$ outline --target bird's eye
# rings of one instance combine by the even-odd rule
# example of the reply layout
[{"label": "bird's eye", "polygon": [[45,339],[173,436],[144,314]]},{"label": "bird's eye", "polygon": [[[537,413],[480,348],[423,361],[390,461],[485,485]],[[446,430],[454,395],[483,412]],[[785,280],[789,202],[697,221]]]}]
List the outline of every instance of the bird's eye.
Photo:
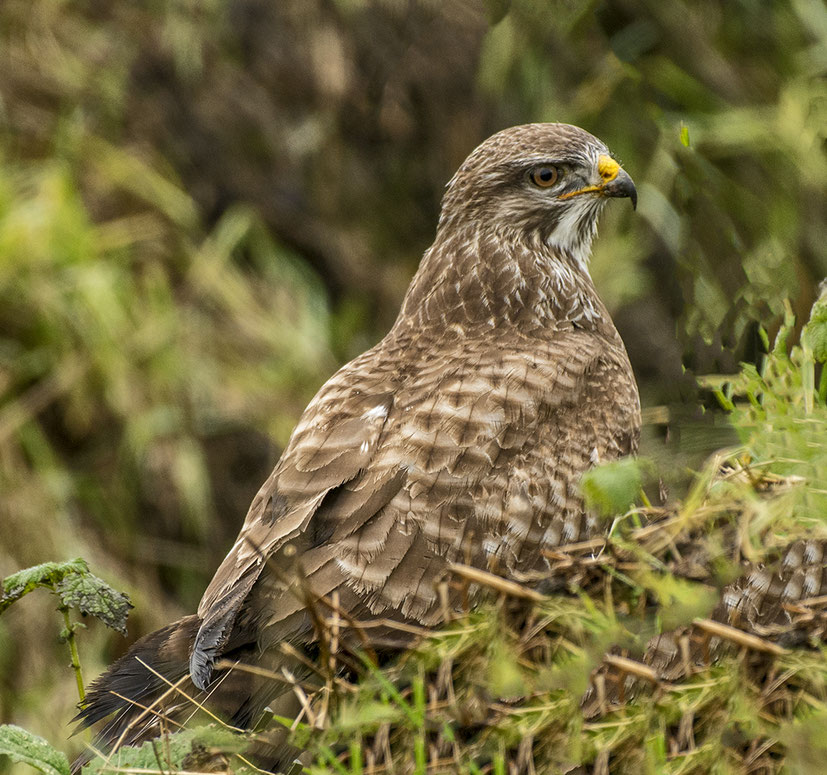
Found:
[{"label": "bird's eye", "polygon": [[547,188],[553,185],[557,182],[559,175],[559,171],[556,167],[544,165],[532,169],[530,173],[530,180],[536,185],[543,188]]}]

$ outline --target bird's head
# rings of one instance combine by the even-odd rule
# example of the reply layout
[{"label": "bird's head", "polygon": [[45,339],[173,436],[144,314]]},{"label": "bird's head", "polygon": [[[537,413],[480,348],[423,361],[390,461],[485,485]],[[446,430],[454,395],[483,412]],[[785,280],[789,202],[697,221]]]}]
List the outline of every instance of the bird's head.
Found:
[{"label": "bird's head", "polygon": [[475,149],[461,166],[449,184],[443,202],[439,226],[479,226],[502,235],[509,234],[535,239],[568,253],[579,263],[585,265],[596,228],[599,212],[609,197],[627,197],[636,206],[636,189],[631,178],[611,155],[604,143],[581,128],[565,124],[545,123],[513,127],[495,134]]}]

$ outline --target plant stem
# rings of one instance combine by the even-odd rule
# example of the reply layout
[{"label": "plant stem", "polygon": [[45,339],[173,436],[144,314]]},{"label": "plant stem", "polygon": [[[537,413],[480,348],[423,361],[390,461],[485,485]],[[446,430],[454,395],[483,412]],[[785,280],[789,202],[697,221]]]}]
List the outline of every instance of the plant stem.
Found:
[{"label": "plant stem", "polygon": [[86,702],[84,684],[75,635],[74,628],[70,620],[69,613],[69,608],[62,605],[59,609],[63,615],[66,629],[66,640],[70,650],[71,658],[71,665],[75,673],[79,697],[79,703],[81,708],[85,707]]}]

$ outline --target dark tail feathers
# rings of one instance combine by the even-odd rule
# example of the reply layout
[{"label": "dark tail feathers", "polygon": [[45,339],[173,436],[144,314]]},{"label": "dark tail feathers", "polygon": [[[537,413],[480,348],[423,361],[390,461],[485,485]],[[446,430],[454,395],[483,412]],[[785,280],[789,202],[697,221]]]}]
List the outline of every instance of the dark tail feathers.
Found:
[{"label": "dark tail feathers", "polygon": [[[198,616],[188,616],[138,640],[125,655],[114,663],[91,684],[86,699],[86,707],[72,720],[79,722],[78,731],[88,727],[109,716],[115,714],[99,733],[95,742],[107,750],[123,736],[123,744],[134,744],[158,735],[159,712],[166,715],[182,702],[183,696],[174,691],[152,711],[145,711],[174,684],[187,675],[190,648],[199,626]],[[193,697],[193,687],[187,680],[181,688]],[[76,762],[73,769],[77,771],[83,762]]]},{"label": "dark tail feathers", "polygon": [[[76,716],[79,731],[111,716],[96,737],[94,745],[98,750],[109,751],[116,745],[136,745],[160,735],[164,729],[175,731],[175,723],[165,724],[163,720],[182,723],[197,711],[187,696],[208,707],[211,712],[242,729],[252,727],[268,703],[287,689],[284,683],[239,669],[218,672],[206,691],[199,690],[189,678],[189,659],[200,623],[198,616],[188,616],[138,640],[124,656],[110,666],[89,688],[86,707]],[[261,652],[254,643],[225,653],[226,659],[254,665],[268,671],[278,671],[283,659],[277,651]],[[274,767],[296,752],[284,744],[284,734],[282,729],[267,746],[260,746],[256,756],[265,766]],[[76,774],[88,760],[88,756],[82,756],[73,763],[72,770]],[[278,702],[294,702],[290,692]],[[290,668],[302,678],[299,664]],[[282,713],[298,712],[298,705]],[[180,681],[178,690],[169,688]]]}]

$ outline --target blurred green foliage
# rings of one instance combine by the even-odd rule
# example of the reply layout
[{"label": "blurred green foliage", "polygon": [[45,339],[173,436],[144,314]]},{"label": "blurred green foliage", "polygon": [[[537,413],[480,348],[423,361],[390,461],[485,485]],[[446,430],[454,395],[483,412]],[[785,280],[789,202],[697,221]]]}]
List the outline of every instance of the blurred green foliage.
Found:
[{"label": "blurred green foliage", "polygon": [[[689,446],[680,405],[694,405],[694,383],[681,372],[727,373],[762,349],[754,320],[781,320],[787,297],[802,320],[826,271],[827,10],[821,0],[510,0],[323,0],[102,3],[91,0],[5,0],[0,6],[0,576],[45,560],[83,556],[135,601],[133,637],[192,609],[308,398],[337,365],[377,340],[393,319],[406,285],[434,231],[441,189],[470,149],[495,130],[522,122],[556,120],[580,124],[607,141],[639,185],[639,215],[610,207],[596,248],[592,271],[626,341],[647,405],[672,403],[671,439]],[[60,647],[42,633],[47,608],[23,618],[13,610],[0,621],[0,719],[58,739],[73,708],[72,676],[54,661]],[[89,674],[124,647],[95,630],[89,634]],[[663,434],[663,424],[650,429],[650,446]]]},{"label": "blurred green foliage", "polygon": [[804,486],[793,487],[787,497],[776,503],[774,509],[764,508],[756,517],[756,525],[773,525],[773,540],[761,533],[754,536],[755,543],[765,547],[768,542],[783,546],[799,537],[814,536],[823,533],[827,511],[827,457],[824,446],[827,433],[827,351],[810,346],[812,342],[819,342],[827,333],[823,312],[827,295],[826,291],[813,307],[812,316],[805,327],[801,345],[790,345],[795,317],[788,305],[784,323],[769,354],[759,365],[744,364],[741,373],[734,377],[708,377],[702,381],[715,392],[724,408],[728,410],[748,458],[782,476],[792,476]]},{"label": "blurred green foliage", "polygon": [[[301,724],[297,739],[316,753],[313,775],[353,772],[567,772],[621,775],[639,773],[757,775],[822,773],[827,705],[827,665],[822,614],[814,616],[786,603],[788,615],[763,628],[733,616],[728,647],[686,637],[693,627],[708,623],[725,594],[737,594],[729,584],[745,571],[733,558],[748,558],[752,568],[773,569],[772,583],[781,586],[779,569],[791,562],[785,552],[800,538],[822,543],[827,535],[827,404],[817,393],[818,375],[827,365],[806,343],[821,333],[826,289],[808,321],[803,345],[790,345],[795,320],[789,310],[771,349],[758,367],[745,363],[739,373],[712,384],[743,443],[713,456],[685,499],[666,508],[628,508],[649,461],[627,460],[598,467],[588,475],[585,489],[596,508],[614,514],[612,535],[580,556],[585,563],[602,566],[591,576],[570,555],[549,571],[552,591],[527,614],[497,585],[496,604],[483,605],[427,636],[418,647],[382,670],[368,669],[355,686],[342,687],[324,724]],[[619,692],[598,713],[600,688],[611,697],[605,664],[623,654]],[[675,669],[680,649],[664,646],[677,634],[684,638],[686,669]],[[320,690],[310,705],[327,712],[327,695]],[[801,606],[823,604],[823,597],[800,598]],[[701,641],[706,657],[689,656]],[[819,585],[824,562],[815,561]],[[736,635],[762,633],[750,642]],[[652,655],[660,649],[672,659]]]}]

